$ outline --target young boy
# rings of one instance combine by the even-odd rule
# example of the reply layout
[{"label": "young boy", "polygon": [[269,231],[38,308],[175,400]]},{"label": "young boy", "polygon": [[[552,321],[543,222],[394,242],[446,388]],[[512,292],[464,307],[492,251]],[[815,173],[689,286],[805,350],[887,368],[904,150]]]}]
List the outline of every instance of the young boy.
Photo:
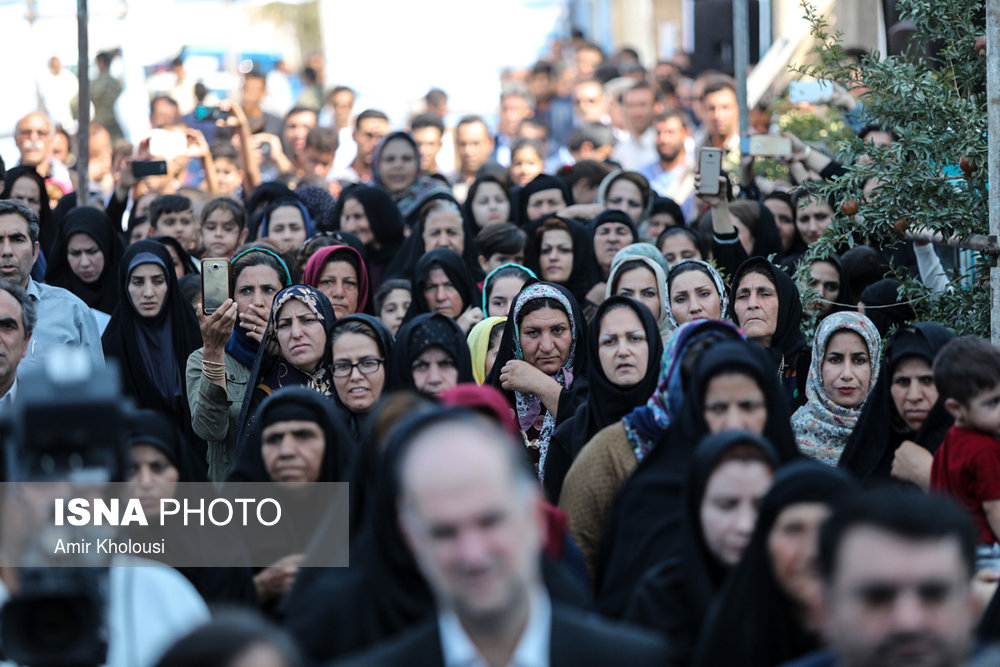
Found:
[{"label": "young boy", "polygon": [[178,240],[186,250],[195,247],[198,237],[193,208],[191,199],[182,195],[167,194],[158,196],[149,206],[149,220],[151,228],[151,236],[161,235],[170,236]]},{"label": "young boy", "polygon": [[241,199],[243,194],[244,173],[239,163],[237,150],[232,144],[218,142],[211,145],[211,154],[215,165],[217,181],[217,195]]},{"label": "young boy", "polygon": [[205,250],[202,257],[220,257],[231,258],[239,247],[245,242],[247,235],[245,209],[240,203],[228,197],[218,197],[207,202],[202,210],[200,231],[201,237],[201,245]]},{"label": "young boy", "polygon": [[476,236],[474,240],[474,246],[478,255],[477,259],[480,267],[485,274],[489,274],[492,270],[506,263],[512,263],[523,264],[527,239],[526,233],[511,223],[494,223],[483,228]]},{"label": "young boy", "polygon": [[931,489],[953,496],[972,516],[977,526],[979,542],[988,546],[996,542],[1000,533],[1000,442],[996,439],[1000,430],[1000,349],[975,336],[966,336],[952,341],[942,348],[933,365],[935,384],[947,410],[955,419],[955,423],[948,431],[942,444],[934,456],[931,471]]}]

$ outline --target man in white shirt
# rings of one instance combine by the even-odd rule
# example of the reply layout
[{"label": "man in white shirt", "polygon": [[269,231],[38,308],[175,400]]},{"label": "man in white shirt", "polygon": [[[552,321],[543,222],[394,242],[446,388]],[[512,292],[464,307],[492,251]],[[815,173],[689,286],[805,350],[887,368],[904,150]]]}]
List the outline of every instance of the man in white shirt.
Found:
[{"label": "man in white shirt", "polygon": [[678,110],[668,110],[656,117],[653,125],[656,131],[656,148],[658,159],[640,169],[639,173],[646,177],[654,191],[660,196],[670,198],[680,205],[686,220],[691,219],[694,209],[694,177],[695,167],[693,158],[686,149],[686,142],[689,136],[688,121],[686,115]]},{"label": "man in white shirt", "polygon": [[647,165],[656,159],[656,131],[652,125],[654,117],[662,108],[662,104],[658,98],[656,90],[643,80],[622,93],[622,104],[626,127],[628,132],[618,143],[612,152],[612,159],[619,162],[625,170],[637,170]]}]

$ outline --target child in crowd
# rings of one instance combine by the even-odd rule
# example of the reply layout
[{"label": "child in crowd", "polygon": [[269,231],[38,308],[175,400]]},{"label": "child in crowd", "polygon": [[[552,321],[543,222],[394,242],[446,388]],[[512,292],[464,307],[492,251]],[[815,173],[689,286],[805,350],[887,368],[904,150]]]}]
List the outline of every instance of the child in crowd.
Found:
[{"label": "child in crowd", "polygon": [[149,220],[151,228],[151,236],[163,235],[172,237],[178,240],[185,249],[189,250],[195,247],[198,238],[198,234],[193,207],[191,199],[183,195],[165,194],[155,198],[149,206]]},{"label": "child in crowd", "polygon": [[942,444],[934,456],[931,471],[931,489],[951,495],[972,515],[977,527],[980,544],[993,545],[1000,534],[1000,442],[996,439],[1000,428],[1000,349],[975,336],[967,336],[950,341],[934,360],[934,380],[945,407],[955,419],[955,423],[948,431]]},{"label": "child in crowd", "polygon": [[200,232],[201,240],[200,245],[205,249],[202,257],[221,257],[230,258],[246,240],[247,235],[245,210],[242,204],[228,197],[218,197],[206,203],[202,210]]}]

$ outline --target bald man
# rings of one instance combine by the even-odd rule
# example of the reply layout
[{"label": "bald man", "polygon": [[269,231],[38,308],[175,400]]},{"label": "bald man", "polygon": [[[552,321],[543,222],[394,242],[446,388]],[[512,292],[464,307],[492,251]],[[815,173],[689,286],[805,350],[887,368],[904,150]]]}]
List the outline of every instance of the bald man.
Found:
[{"label": "bald man", "polygon": [[20,153],[19,165],[32,166],[45,179],[53,178],[61,183],[70,183],[69,171],[64,165],[52,156],[52,145],[54,133],[53,123],[43,111],[35,111],[26,115],[19,120],[15,128],[15,142]]}]

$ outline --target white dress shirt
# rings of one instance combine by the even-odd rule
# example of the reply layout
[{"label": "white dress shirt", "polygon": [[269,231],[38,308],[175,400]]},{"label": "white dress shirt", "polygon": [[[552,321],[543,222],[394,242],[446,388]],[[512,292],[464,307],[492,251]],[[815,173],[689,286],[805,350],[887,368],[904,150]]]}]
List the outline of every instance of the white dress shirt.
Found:
[{"label": "white dress shirt", "polygon": [[[530,617],[507,667],[550,667],[550,647],[552,616],[551,602],[548,594],[543,588],[532,593],[530,603]],[[489,667],[483,658],[476,647],[468,636],[454,612],[445,611],[438,614],[438,625],[445,667]]]}]

